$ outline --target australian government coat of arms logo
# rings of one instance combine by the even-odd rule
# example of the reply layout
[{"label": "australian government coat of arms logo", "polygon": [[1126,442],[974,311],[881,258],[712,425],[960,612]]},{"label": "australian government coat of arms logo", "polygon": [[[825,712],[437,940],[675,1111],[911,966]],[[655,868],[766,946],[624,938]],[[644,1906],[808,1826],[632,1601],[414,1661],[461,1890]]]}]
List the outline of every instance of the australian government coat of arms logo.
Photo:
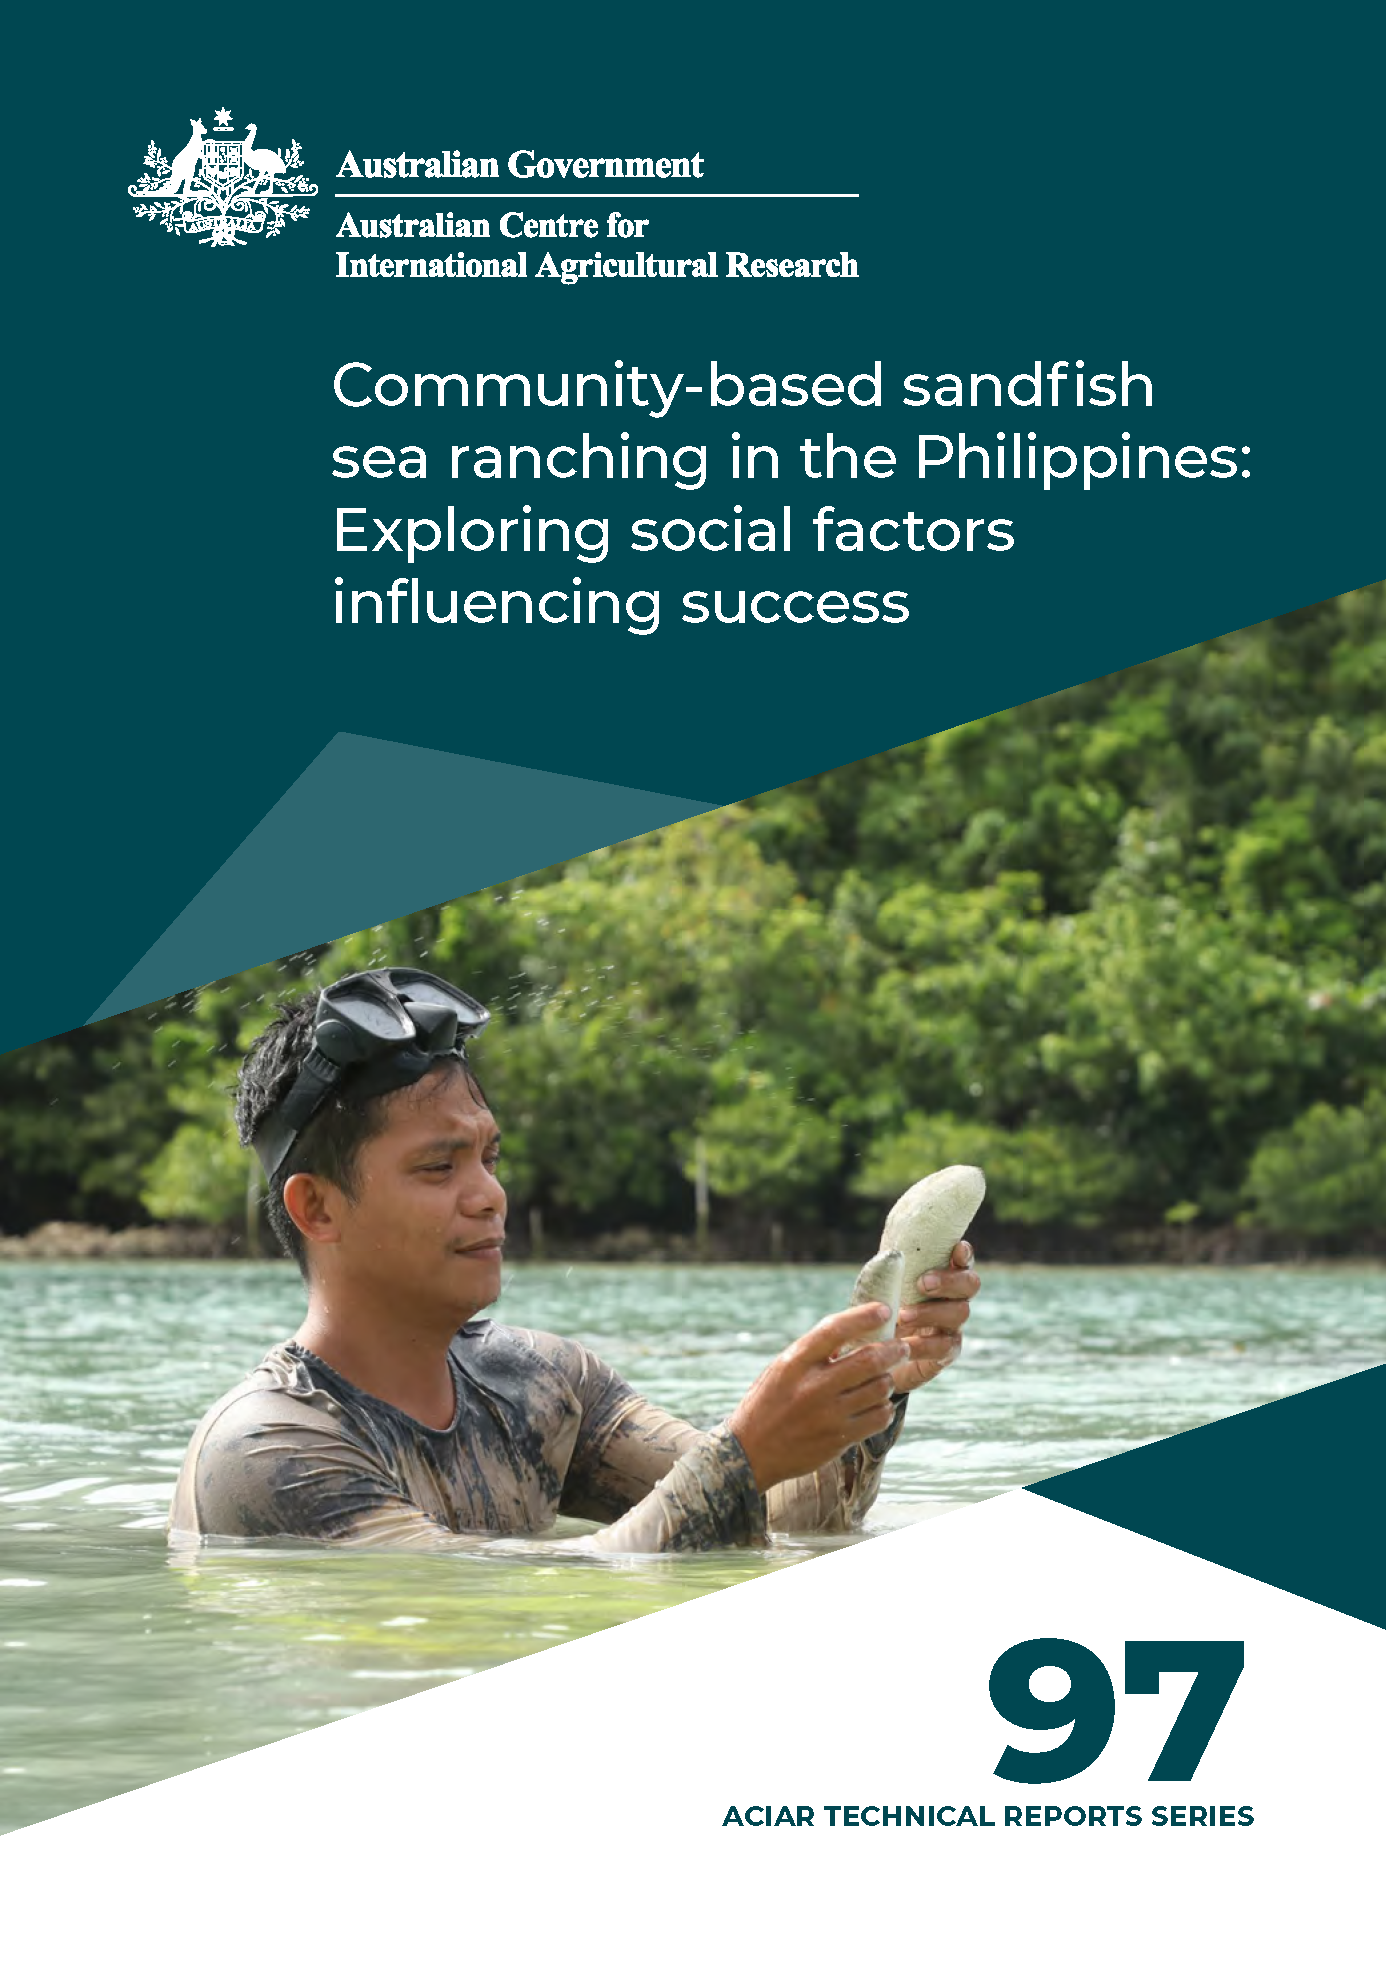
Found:
[{"label": "australian government coat of arms logo", "polygon": [[214,132],[210,136],[200,118],[191,118],[191,138],[169,163],[154,141],[150,141],[140,181],[128,187],[136,217],[160,222],[168,232],[192,236],[214,247],[247,243],[254,236],[273,237],[284,231],[287,222],[306,218],[311,207],[294,201],[315,196],[319,188],[303,174],[303,157],[296,139],[282,152],[257,144],[258,125],[249,122],[244,139],[236,139],[230,111],[223,108],[215,111]]}]

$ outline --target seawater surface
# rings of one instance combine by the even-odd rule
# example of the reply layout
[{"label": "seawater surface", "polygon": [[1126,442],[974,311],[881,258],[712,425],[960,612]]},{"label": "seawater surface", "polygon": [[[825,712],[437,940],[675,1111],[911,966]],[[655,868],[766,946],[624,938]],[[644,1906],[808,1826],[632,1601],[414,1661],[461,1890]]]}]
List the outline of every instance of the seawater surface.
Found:
[{"label": "seawater surface", "polygon": [[[169,1562],[163,1518],[183,1449],[201,1412],[299,1322],[298,1276],[288,1265],[10,1265],[0,1269],[0,1831],[8,1830],[801,1560],[838,1541],[793,1540],[769,1551],[598,1561],[553,1551],[552,1561],[501,1555],[393,1555],[290,1546],[218,1550],[185,1565]],[[915,1398],[871,1524],[885,1530],[1324,1382],[1382,1360],[1386,1277],[1379,1269],[1081,1269],[989,1268],[961,1361]],[[661,1405],[702,1425],[724,1416],[769,1357],[814,1320],[846,1303],[850,1277],[835,1268],[525,1266],[508,1271],[501,1316],[580,1337]]]}]

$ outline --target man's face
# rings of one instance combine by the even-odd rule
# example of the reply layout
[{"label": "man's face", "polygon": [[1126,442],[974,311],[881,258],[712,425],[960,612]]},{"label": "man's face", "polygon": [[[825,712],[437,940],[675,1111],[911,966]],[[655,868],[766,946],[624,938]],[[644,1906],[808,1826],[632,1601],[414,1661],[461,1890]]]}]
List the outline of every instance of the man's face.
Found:
[{"label": "man's face", "polygon": [[375,1287],[384,1303],[401,1311],[454,1316],[458,1326],[498,1298],[507,1198],[496,1173],[500,1135],[491,1113],[478,1101],[463,1071],[438,1067],[417,1084],[387,1096],[385,1126],[362,1146],[356,1161],[355,1199],[345,1199],[336,1263],[354,1285]]}]

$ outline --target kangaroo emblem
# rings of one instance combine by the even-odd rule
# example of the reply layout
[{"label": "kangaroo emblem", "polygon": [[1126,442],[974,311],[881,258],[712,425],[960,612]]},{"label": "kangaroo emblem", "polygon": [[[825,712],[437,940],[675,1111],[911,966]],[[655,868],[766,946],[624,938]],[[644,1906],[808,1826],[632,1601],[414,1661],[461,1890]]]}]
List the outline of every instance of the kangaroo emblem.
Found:
[{"label": "kangaroo emblem", "polygon": [[205,127],[199,118],[190,119],[193,133],[191,140],[176,156],[172,162],[170,179],[160,189],[164,195],[178,195],[182,200],[186,198],[203,152],[203,140],[206,134]]}]

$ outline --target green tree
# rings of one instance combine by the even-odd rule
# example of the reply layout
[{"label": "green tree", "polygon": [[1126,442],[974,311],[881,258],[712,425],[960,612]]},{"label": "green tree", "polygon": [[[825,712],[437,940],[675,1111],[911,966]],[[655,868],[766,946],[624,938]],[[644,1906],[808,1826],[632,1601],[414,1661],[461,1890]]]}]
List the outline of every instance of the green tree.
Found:
[{"label": "green tree", "polygon": [[1312,1237],[1379,1231],[1386,1218],[1386,1092],[1375,1090],[1361,1106],[1338,1109],[1317,1102],[1288,1128],[1264,1139],[1252,1158],[1245,1185],[1252,1207],[1249,1220],[1276,1230]]},{"label": "green tree", "polygon": [[1386,1092],[1386,584],[1380,584],[807,779],[735,806],[344,938],[0,1059],[0,1229],[79,1215],[118,1225],[151,1214],[240,1222],[247,1166],[228,1119],[236,1063],[283,995],[374,964],[413,963],[454,976],[494,1009],[475,1061],[505,1130],[512,1195],[568,1233],[691,1223],[690,1173],[699,1140],[723,1219],[772,1216],[789,1227],[858,1224],[884,1195],[943,1159],[981,1161],[1004,1222],[1129,1227],[1238,1218],[1333,1237],[1379,1235],[1377,1120]]}]

